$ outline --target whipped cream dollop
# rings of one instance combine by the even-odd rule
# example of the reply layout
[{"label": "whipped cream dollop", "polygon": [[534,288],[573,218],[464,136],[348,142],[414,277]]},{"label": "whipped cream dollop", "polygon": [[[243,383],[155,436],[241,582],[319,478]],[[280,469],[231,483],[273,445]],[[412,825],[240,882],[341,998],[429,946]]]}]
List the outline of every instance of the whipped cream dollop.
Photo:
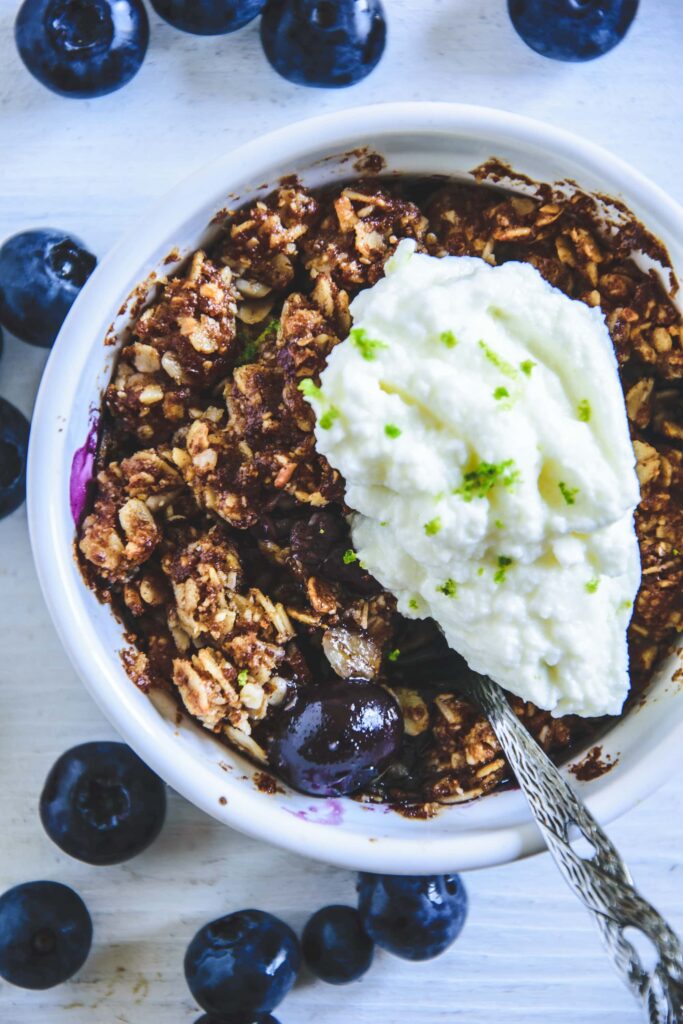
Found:
[{"label": "whipped cream dollop", "polygon": [[404,239],[387,265],[385,278],[358,295],[351,305],[354,326],[349,337],[332,351],[319,388],[307,381],[301,387],[317,413],[317,448],[345,478],[355,552],[366,568],[398,599],[399,612],[411,618],[434,617],[450,645],[475,669],[519,696],[557,714],[618,714],[629,689],[626,631],[640,578],[639,552],[633,521],[639,490],[613,347],[601,312],[562,294],[528,264],[511,262],[494,267],[475,257],[430,257],[415,252],[415,243]]}]

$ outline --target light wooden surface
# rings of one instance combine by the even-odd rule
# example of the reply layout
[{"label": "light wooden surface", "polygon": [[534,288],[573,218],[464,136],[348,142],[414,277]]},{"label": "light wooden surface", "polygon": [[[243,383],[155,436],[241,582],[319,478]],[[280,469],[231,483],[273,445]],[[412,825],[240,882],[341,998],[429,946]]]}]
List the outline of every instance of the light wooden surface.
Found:
[{"label": "light wooden surface", "polygon": [[[317,92],[289,86],[271,73],[261,54],[255,25],[230,38],[204,39],[181,35],[152,17],[152,44],[144,69],[125,90],[94,102],[66,101],[46,92],[26,74],[14,52],[11,28],[16,3],[0,2],[0,235],[35,225],[58,225],[80,234],[99,255],[132,226],[154,197],[219,151],[264,130],[325,110],[389,99],[441,99],[483,103],[537,116],[580,132],[626,158],[683,201],[683,88],[682,83],[683,7],[674,0],[644,0],[631,36],[614,53],[589,66],[547,63],[524,48],[508,25],[505,0],[385,0],[390,22],[389,48],[377,72],[362,85],[342,92]],[[45,876],[71,884],[82,893],[94,916],[96,939],[91,959],[74,983],[44,994],[27,993],[0,983],[0,1022],[11,1024],[192,1024],[197,1014],[181,977],[185,945],[198,926],[220,913],[250,905],[274,911],[299,928],[309,913],[327,902],[353,900],[353,876],[278,852],[222,828],[176,797],[171,799],[167,828],[152,849],[128,865],[112,869],[91,869],[61,855],[42,834],[36,804],[44,776],[55,757],[75,742],[111,736],[112,731],[83,691],[59,646],[35,581],[23,509],[0,525],[0,887]],[[366,980],[341,991],[304,977],[278,1014],[284,1024],[468,1024],[500,1020],[510,1024],[635,1024],[641,1017],[611,972],[590,924],[545,857],[468,877],[472,914],[462,938],[445,957],[425,965],[407,964],[380,954]],[[645,892],[683,931],[683,779],[675,779],[610,830]],[[29,412],[43,363],[44,353],[10,340],[0,367],[0,392]]]}]

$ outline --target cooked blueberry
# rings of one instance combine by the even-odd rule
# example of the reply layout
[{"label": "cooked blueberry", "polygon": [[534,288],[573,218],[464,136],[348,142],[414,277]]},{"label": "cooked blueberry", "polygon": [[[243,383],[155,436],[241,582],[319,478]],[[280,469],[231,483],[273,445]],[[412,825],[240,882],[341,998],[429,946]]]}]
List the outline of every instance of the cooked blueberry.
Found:
[{"label": "cooked blueberry", "polygon": [[386,42],[386,25],[381,0],[268,0],[261,21],[261,37],[266,57],[277,72],[290,81],[302,85],[326,87],[343,87],[352,85],[366,77],[380,61]]},{"label": "cooked blueberry", "polygon": [[374,944],[364,930],[358,911],[348,906],[332,905],[319,910],[311,917],[305,927],[302,938],[302,950],[305,961],[313,972],[322,980],[331,984],[343,984],[359,979],[370,968],[374,953]]},{"label": "cooked blueberry", "polygon": [[193,997],[209,1016],[237,1024],[260,1020],[279,1004],[294,984],[300,965],[300,948],[295,934],[286,924],[273,915],[259,910],[248,909],[233,913],[209,923],[198,931],[188,946],[184,963],[186,979]]},{"label": "cooked blueberry", "polygon": [[26,417],[14,406],[4,398],[0,398],[0,520],[8,515],[20,506],[24,502],[26,491],[26,466],[30,427]]},{"label": "cooked blueberry", "polygon": [[341,518],[323,510],[314,512],[309,519],[301,519],[292,524],[289,544],[292,554],[305,572],[314,574],[321,568],[328,556],[333,545],[341,540],[345,534],[345,524]]},{"label": "cooked blueberry", "polygon": [[0,976],[12,984],[28,989],[43,990],[65,982],[80,969],[88,957],[92,940],[92,923],[87,909],[81,898],[69,887],[50,881],[38,881],[19,885],[0,895]]},{"label": "cooked blueberry", "polygon": [[204,35],[215,35],[233,32],[250,22],[261,13],[265,0],[151,0],[152,6],[159,15],[176,28],[189,33]]},{"label": "cooked blueberry", "polygon": [[466,891],[459,875],[415,876],[396,876],[361,873],[358,880],[359,912],[366,932],[378,945],[395,955],[410,960],[427,960],[439,955],[458,937],[466,920],[468,903]]},{"label": "cooked blueberry", "polygon": [[112,92],[126,84],[141,67],[149,41],[149,28],[147,16],[142,0],[24,0],[15,21],[15,40],[21,58],[32,75],[52,91],[68,97],[85,98],[100,96]]},{"label": "cooked blueberry", "polygon": [[309,696],[282,717],[279,728],[271,743],[270,753],[272,766],[296,789],[319,796],[336,796],[352,793],[373,780],[398,751],[403,735],[402,717],[395,699],[383,688],[371,683],[340,683],[327,685],[313,696]]},{"label": "cooked blueberry", "polygon": [[317,511],[308,519],[297,520],[292,526],[289,544],[292,554],[304,573],[318,575],[342,583],[350,589],[365,595],[376,593],[381,589],[379,585],[367,571],[361,568],[359,561],[350,548],[350,541],[344,520],[326,511]]},{"label": "cooked blueberry", "polygon": [[40,801],[40,816],[47,834],[68,855],[91,864],[105,865],[123,862],[142,852],[158,835],[165,819],[166,797],[164,784],[126,744],[102,741],[83,744],[70,749],[57,760],[47,777]]},{"label": "cooked blueberry", "polygon": [[10,237],[0,248],[0,321],[4,327],[21,339],[39,346],[48,347],[52,345],[66,316],[78,293],[96,266],[96,258],[86,250],[81,241],[58,230],[42,229],[25,231]]},{"label": "cooked blueberry", "polygon": [[509,14],[515,29],[527,45],[540,54],[553,59],[567,61],[585,61],[598,57],[612,49],[623,39],[637,12],[638,0],[508,0]]}]

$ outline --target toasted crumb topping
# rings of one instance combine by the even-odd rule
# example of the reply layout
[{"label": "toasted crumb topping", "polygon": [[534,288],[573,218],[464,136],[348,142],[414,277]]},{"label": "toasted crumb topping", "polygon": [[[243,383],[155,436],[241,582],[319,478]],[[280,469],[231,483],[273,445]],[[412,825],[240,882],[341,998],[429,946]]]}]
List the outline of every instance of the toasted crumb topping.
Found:
[{"label": "toasted crumb topping", "polygon": [[[326,357],[348,335],[368,361],[385,342],[351,329],[348,303],[359,289],[375,283],[402,238],[413,238],[421,252],[478,256],[492,264],[516,259],[531,263],[553,286],[604,312],[618,359],[643,496],[635,517],[644,573],[629,632],[633,688],[638,693],[683,626],[683,322],[659,278],[632,258],[642,240],[632,218],[606,230],[594,199],[580,192],[562,197],[543,185],[533,197],[462,184],[363,181],[317,194],[291,183],[234,214],[211,251],[199,250],[136,319],[104,396],[104,427],[93,505],[78,534],[78,552],[87,578],[125,622],[132,644],[122,657],[129,675],[140,688],[166,687],[199,723],[261,764],[268,764],[268,740],[282,710],[316,685],[335,679],[373,679],[390,688],[403,712],[406,737],[401,755],[364,797],[422,805],[427,815],[438,805],[472,800],[502,785],[512,774],[489,724],[473,705],[450,691],[458,672],[466,670],[428,621],[408,621],[357,560],[349,533],[344,481],[315,450],[315,416],[304,395],[317,393]],[[559,758],[590,736],[595,722],[557,718],[511,697],[515,712],[546,751]],[[512,457],[500,465],[473,465],[456,492],[473,502],[494,487],[514,487],[518,477]],[[534,371],[534,362],[508,365],[483,338],[480,356],[498,368],[502,380],[492,397],[504,407],[511,380]],[[498,583],[515,567],[503,552],[494,569]],[[582,499],[569,480],[559,488],[568,505]],[[439,516],[419,527],[439,544]],[[400,444],[401,429],[389,422],[383,429],[387,441]],[[457,583],[446,577],[438,591],[456,601]],[[577,396],[576,417],[587,423],[593,410]],[[318,426],[331,428],[337,410],[324,407]],[[433,340],[452,349],[459,339],[447,330]],[[597,577],[584,584],[590,594],[600,585]]]}]

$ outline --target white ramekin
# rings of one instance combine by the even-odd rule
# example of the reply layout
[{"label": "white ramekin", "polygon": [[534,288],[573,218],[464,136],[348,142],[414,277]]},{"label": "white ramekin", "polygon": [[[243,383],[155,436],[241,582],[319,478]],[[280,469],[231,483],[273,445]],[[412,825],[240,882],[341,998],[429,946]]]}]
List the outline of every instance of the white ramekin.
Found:
[{"label": "white ramekin", "polygon": [[[521,793],[513,790],[491,795],[470,804],[448,807],[430,821],[408,820],[380,806],[368,806],[349,800],[318,800],[290,791],[264,794],[254,785],[254,767],[187,720],[178,725],[175,714],[142,694],[125,675],[119,654],[124,644],[121,627],[84,585],[73,556],[74,528],[69,505],[69,474],[74,451],[83,445],[104,384],[110,375],[116,348],[102,344],[113,320],[117,331],[126,324],[126,301],[137,284],[154,272],[169,273],[165,259],[176,246],[185,255],[209,237],[207,226],[218,211],[259,194],[282,176],[295,173],[307,184],[317,185],[354,176],[348,151],[367,145],[385,156],[388,171],[467,176],[469,171],[492,154],[539,181],[574,180],[587,190],[618,196],[668,245],[675,266],[683,267],[683,211],[656,186],[604,150],[550,126],[501,111],[460,105],[403,103],[352,109],[295,124],[225,154],[178,186],[102,261],[75,303],[49,359],[34,411],[29,458],[28,514],[35,562],[48,607],[67,653],[91,694],[124,738],[175,790],[222,822],[293,851],[342,866],[393,873],[424,873],[479,868],[526,856],[543,848]],[[672,774],[683,750],[683,687],[673,678],[680,661],[674,658],[658,672],[645,702],[620,721],[601,742],[604,757],[616,759],[615,767],[597,780],[576,784],[599,820],[607,822],[633,806]]]}]

